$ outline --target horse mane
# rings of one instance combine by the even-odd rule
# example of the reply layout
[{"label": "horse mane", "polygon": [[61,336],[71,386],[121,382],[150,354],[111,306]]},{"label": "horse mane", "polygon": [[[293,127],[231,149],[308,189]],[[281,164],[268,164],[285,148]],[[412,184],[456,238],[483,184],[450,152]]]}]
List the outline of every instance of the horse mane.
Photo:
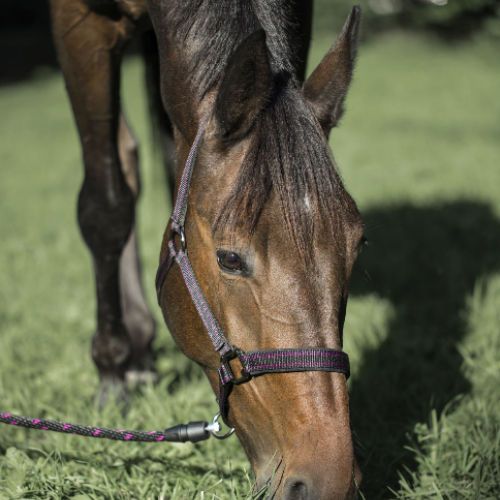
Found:
[{"label": "horse mane", "polygon": [[[315,221],[311,215],[325,216],[327,224],[331,224],[345,196],[345,192],[338,172],[333,168],[327,141],[303,96],[292,65],[293,49],[287,36],[287,2],[280,0],[220,0],[216,2],[195,0],[187,2],[178,2],[169,15],[177,38],[186,47],[194,47],[188,61],[191,80],[200,100],[221,78],[228,59],[239,43],[251,33],[263,27],[267,35],[266,39],[271,58],[271,66],[275,76],[273,97],[254,123],[250,148],[242,164],[232,192],[222,204],[222,209],[214,223],[214,231],[231,232],[236,226],[253,234],[263,209],[273,192],[278,196],[286,226],[301,253],[306,254],[320,221]],[[199,39],[207,42],[200,47]]]}]

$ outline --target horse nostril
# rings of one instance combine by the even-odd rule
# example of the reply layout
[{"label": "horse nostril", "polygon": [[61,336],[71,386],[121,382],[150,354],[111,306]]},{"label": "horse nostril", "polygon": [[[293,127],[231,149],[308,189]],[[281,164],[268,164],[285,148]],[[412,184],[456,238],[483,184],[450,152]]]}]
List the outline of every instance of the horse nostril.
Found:
[{"label": "horse nostril", "polygon": [[309,500],[309,493],[310,493],[307,485],[305,481],[299,478],[289,478],[286,482],[284,486],[283,496],[284,500]]}]

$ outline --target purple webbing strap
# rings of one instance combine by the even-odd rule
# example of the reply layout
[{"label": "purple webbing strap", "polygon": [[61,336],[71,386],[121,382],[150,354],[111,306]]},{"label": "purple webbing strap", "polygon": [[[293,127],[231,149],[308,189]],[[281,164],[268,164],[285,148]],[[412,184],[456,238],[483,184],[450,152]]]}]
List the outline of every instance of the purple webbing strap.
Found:
[{"label": "purple webbing strap", "polygon": [[[169,270],[175,260],[178,264],[188,291],[216,351],[223,355],[231,349],[230,344],[226,339],[219,324],[211,310],[196,278],[184,247],[177,250],[173,238],[168,243],[168,254],[164,261],[160,263],[156,278],[156,286],[159,297],[161,288]],[[201,121],[195,138],[190,150],[182,173],[177,195],[170,222],[172,234],[181,234],[184,230],[184,225],[187,212],[189,191],[191,179],[200,146],[201,146],[206,125],[208,120],[206,118]]]},{"label": "purple webbing strap", "polygon": [[[269,351],[239,352],[238,357],[242,366],[245,375],[254,376],[269,373],[278,373],[308,371],[323,371],[343,373],[348,379],[350,374],[349,359],[346,353],[332,349],[320,348],[305,348],[303,349],[282,349]],[[235,377],[228,362],[224,362],[219,369],[219,374],[221,382],[225,385],[234,381]]]},{"label": "purple webbing strap", "polygon": [[226,339],[219,324],[209,306],[200,287],[186,253],[182,250],[179,250],[175,258],[180,268],[183,278],[194,304],[211,340],[215,350],[222,355],[229,351],[231,348],[229,343]]},{"label": "purple webbing strap", "polygon": [[170,269],[175,259],[175,254],[172,252],[171,245],[172,242],[168,242],[168,254],[164,260],[160,262],[159,266],[157,270],[155,281],[155,285],[156,289],[158,302],[160,301],[160,294],[163,284]]},{"label": "purple webbing strap", "polygon": [[[206,125],[208,119],[206,118],[201,121],[196,135],[187,157],[181,177],[174,206],[167,230],[176,232],[183,229],[187,212],[189,190],[192,175],[196,161],[199,148],[201,145]],[[168,242],[168,254],[163,261],[160,262],[156,275],[155,283],[158,299],[160,295],[161,289],[169,270],[173,263],[177,253],[173,239]]]},{"label": "purple webbing strap", "polygon": [[188,198],[192,174],[195,166],[199,148],[202,142],[208,118],[203,118],[200,122],[198,130],[193,143],[188,154],[179,185],[176,201],[173,210],[171,218],[172,221],[179,226],[183,226],[185,221],[188,203]]},{"label": "purple webbing strap", "polygon": [[[187,157],[180,181],[176,199],[170,220],[171,228],[176,231],[183,228],[187,212],[189,190],[192,175],[196,161],[199,148],[201,144],[208,119],[206,118],[201,121],[196,135]],[[164,281],[174,261],[176,253],[175,249],[174,242],[170,241],[168,245],[169,252],[166,258],[160,263],[156,275],[155,283],[158,299]]]}]

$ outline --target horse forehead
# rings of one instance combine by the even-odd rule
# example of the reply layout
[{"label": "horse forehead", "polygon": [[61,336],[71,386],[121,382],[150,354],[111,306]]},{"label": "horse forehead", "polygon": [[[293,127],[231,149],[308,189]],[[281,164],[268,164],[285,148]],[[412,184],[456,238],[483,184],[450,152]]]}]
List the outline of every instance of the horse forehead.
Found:
[{"label": "horse forehead", "polygon": [[[352,238],[356,238],[363,227],[361,216],[354,201],[344,186],[336,193],[337,199],[334,204],[334,210],[330,211],[321,207],[321,202],[313,199],[310,193],[305,193],[296,200],[297,213],[307,221],[306,231],[310,233],[306,243],[308,252],[312,254],[316,251],[320,254],[336,252],[342,254],[342,248],[346,246]],[[265,241],[271,244],[271,246],[277,245],[289,248],[293,239],[291,232],[293,231],[287,224],[287,216],[286,212],[277,196],[271,196],[262,213],[261,219],[264,220],[264,233]]]},{"label": "horse forehead", "polygon": [[341,296],[344,285],[344,271],[345,267],[342,255],[326,256],[324,251],[319,253],[324,255],[318,258],[318,252],[314,251],[306,257],[314,262],[307,267],[302,257],[289,246],[278,252],[271,252],[271,256],[267,260],[263,276],[259,277],[260,286],[257,293],[260,298],[259,302],[263,313],[275,320],[301,325],[308,330],[320,327],[318,322],[329,321],[338,311],[338,301]]},{"label": "horse forehead", "polygon": [[299,244],[294,239],[293,235],[287,226],[282,212],[277,206],[275,216],[267,221],[266,228],[260,238],[260,252],[266,263],[270,277],[274,274],[288,275],[292,280],[301,277],[308,279],[315,276],[315,281],[326,279],[338,268],[344,268],[351,251],[351,234],[354,230],[348,221],[339,216],[328,222],[310,206],[303,207],[311,216],[311,233],[303,248],[299,248]]}]

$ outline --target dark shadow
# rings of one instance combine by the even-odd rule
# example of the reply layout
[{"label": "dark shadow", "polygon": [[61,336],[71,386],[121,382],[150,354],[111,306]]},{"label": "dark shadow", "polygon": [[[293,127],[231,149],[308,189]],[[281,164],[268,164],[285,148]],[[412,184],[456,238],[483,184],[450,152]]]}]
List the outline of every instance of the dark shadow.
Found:
[{"label": "dark shadow", "polygon": [[[0,85],[10,85],[35,78],[41,75],[60,70],[52,37],[49,4],[48,0],[2,0],[2,16],[0,20]],[[139,53],[139,46],[135,40],[127,46],[126,55]],[[93,8],[110,5],[102,0],[98,0]]]},{"label": "dark shadow", "polygon": [[439,412],[457,396],[468,392],[470,387],[461,370],[462,358],[457,348],[467,331],[465,311],[466,299],[483,276],[500,271],[500,221],[486,203],[474,201],[457,201],[427,206],[398,205],[372,209],[363,214],[370,245],[361,256],[354,274],[351,292],[353,296],[371,294],[389,300],[394,310],[386,338],[374,349],[367,348],[362,354],[359,371],[353,379],[350,390],[353,429],[360,446],[360,462],[364,476],[362,490],[368,499],[391,498],[389,487],[397,487],[399,472],[415,466],[412,452],[406,449],[408,436],[418,422],[427,422],[432,408]]},{"label": "dark shadow", "polygon": [[2,17],[0,23],[0,59],[2,63],[0,67],[0,85],[12,83],[31,78],[42,68],[57,68],[56,57],[51,35],[48,1],[32,0],[25,0],[21,3],[17,0],[2,0]]}]

